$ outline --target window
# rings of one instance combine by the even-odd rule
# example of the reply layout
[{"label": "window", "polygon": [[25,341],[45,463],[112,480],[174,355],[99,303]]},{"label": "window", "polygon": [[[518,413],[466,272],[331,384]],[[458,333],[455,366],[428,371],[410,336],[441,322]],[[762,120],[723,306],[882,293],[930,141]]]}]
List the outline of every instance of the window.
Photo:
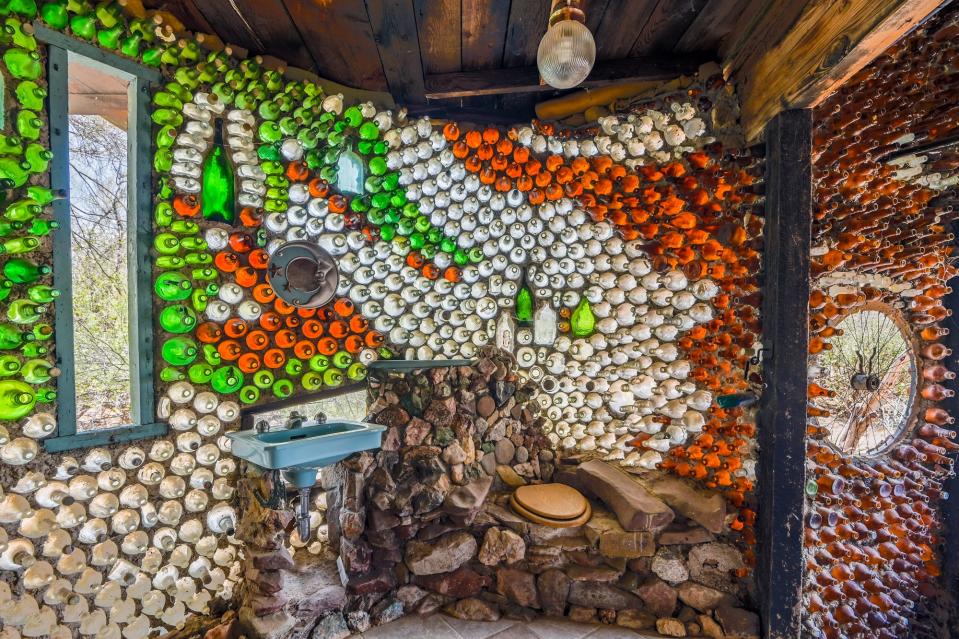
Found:
[{"label": "window", "polygon": [[322,392],[309,399],[304,400],[302,396],[289,401],[278,402],[265,406],[261,406],[244,413],[242,427],[247,430],[262,420],[268,422],[270,430],[283,428],[290,414],[295,411],[311,422],[315,421],[318,415],[322,413],[328,421],[344,420],[361,421],[367,416],[367,392],[365,383],[347,385],[337,389]]},{"label": "window", "polygon": [[161,81],[158,72],[37,24],[37,37],[48,44],[50,143],[55,156],[51,165],[51,187],[65,191],[68,197],[53,204],[54,218],[60,225],[53,235],[54,287],[62,292],[55,305],[57,366],[62,370],[57,382],[57,434],[44,442],[46,450],[57,451],[157,436],[166,432],[167,425],[155,423],[153,373],[150,247],[151,237],[151,175],[152,145],[149,109],[150,84]]}]

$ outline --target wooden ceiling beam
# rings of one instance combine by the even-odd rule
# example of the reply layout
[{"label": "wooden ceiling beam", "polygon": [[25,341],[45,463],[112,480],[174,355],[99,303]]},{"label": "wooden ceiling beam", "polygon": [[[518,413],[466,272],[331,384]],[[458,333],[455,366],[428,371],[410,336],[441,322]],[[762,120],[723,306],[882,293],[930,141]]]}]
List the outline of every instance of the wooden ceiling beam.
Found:
[{"label": "wooden ceiling beam", "polygon": [[[538,69],[534,66],[526,67],[427,75],[425,96],[429,99],[448,99],[476,96],[557,91],[552,87],[541,83]],[[671,55],[667,58],[636,58],[597,62],[588,78],[575,89],[593,88],[617,82],[634,81],[668,80],[684,74],[694,73],[706,60],[702,56]]]},{"label": "wooden ceiling beam", "polygon": [[417,28],[412,0],[366,0],[366,7],[380,59],[390,92],[398,103],[413,104],[420,104],[424,102],[424,75]]},{"label": "wooden ceiling beam", "polygon": [[[737,38],[741,44],[732,50],[723,64],[740,87],[741,113],[747,140],[753,142],[760,138],[766,123],[779,112],[790,109],[815,107],[852,76],[939,8],[943,0],[850,0],[840,3],[830,0],[807,0],[796,19],[796,0],[769,0],[769,5],[758,23],[751,24],[751,36]],[[782,34],[782,24],[792,25]],[[777,32],[773,38],[765,36]]]}]

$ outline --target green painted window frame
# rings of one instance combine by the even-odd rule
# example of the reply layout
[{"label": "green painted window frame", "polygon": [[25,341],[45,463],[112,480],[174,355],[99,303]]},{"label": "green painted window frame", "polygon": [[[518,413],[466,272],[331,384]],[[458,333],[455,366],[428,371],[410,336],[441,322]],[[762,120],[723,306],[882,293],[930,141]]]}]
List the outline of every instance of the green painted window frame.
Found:
[{"label": "green painted window frame", "polygon": [[[57,452],[158,437],[168,433],[169,424],[157,422],[155,413],[154,336],[152,300],[152,259],[150,253],[152,242],[152,161],[153,145],[150,112],[151,87],[162,82],[161,74],[134,61],[34,22],[36,38],[47,45],[48,112],[51,150],[51,188],[63,190],[68,196],[53,203],[53,217],[60,225],[53,233],[53,286],[62,292],[55,304],[55,332],[57,364],[61,371],[57,381],[57,432],[42,442],[46,451]],[[113,428],[77,433],[71,262],[72,258],[70,201],[68,68],[71,55],[84,57],[84,63],[128,81],[128,252],[130,301],[129,322],[132,424]]]}]

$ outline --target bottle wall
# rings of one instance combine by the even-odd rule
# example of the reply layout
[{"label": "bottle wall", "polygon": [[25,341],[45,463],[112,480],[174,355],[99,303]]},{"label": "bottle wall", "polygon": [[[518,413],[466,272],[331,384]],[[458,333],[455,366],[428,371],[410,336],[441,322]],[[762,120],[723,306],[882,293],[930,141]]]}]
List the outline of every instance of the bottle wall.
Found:
[{"label": "bottle wall", "polygon": [[[153,239],[157,419],[171,424],[166,438],[54,456],[42,451],[55,425],[50,395],[21,402],[31,407],[0,422],[0,603],[1,637],[48,636],[143,637],[153,628],[172,628],[235,590],[239,547],[230,534],[238,515],[231,509],[237,467],[223,433],[239,427],[239,409],[364,379],[366,365],[381,357],[470,357],[491,342],[513,351],[523,375],[539,383],[543,430],[560,453],[589,453],[633,467],[667,470],[727,497],[726,540],[744,559],[729,581],[745,592],[753,556],[754,422],[743,407],[719,408],[716,396],[752,390],[744,372],[758,337],[762,161],[741,147],[734,89],[711,70],[631,101],[587,130],[565,131],[544,123],[505,129],[435,122],[348,101],[227,51],[206,51],[161,14],[126,14],[111,4],[86,13],[86,4],[9,2],[3,39],[7,152],[0,157],[0,177],[11,179],[10,202],[31,198],[36,220],[49,220],[47,168],[39,151],[47,142],[42,105],[31,110],[16,89],[29,81],[45,88],[44,49],[23,26],[40,13],[47,25],[162,70],[165,80],[153,95],[154,176]],[[337,259],[338,283],[334,301],[318,310],[297,310],[278,299],[265,277],[269,255],[289,240],[315,241]],[[18,358],[53,362],[56,339],[43,326],[52,322],[52,306],[34,318],[22,308],[29,284],[7,274],[13,285],[4,303],[6,351]],[[7,251],[41,266],[52,262],[50,238],[37,232],[10,236]],[[23,396],[50,384],[15,374],[2,383]],[[13,135],[28,139],[36,133],[36,145],[23,162]],[[37,336],[46,353],[19,344],[26,330]],[[360,166],[359,184],[339,174]],[[50,284],[50,273],[39,270],[36,282]]]},{"label": "bottle wall", "polygon": [[[954,96],[959,13],[945,10],[870,64],[816,110],[814,139],[815,193],[813,284],[810,305],[810,393],[808,466],[816,485],[809,488],[806,536],[805,624],[812,637],[940,637],[932,619],[937,604],[939,557],[950,549],[939,536],[938,508],[944,479],[953,472],[954,419],[944,402],[953,394],[942,386],[954,377],[954,359],[939,340],[954,327],[952,311],[941,306],[955,272],[951,259],[954,243],[955,152],[923,153],[896,160],[887,155],[903,147],[933,143],[955,135],[959,117]],[[907,358],[890,365],[914,369],[915,384],[892,391],[864,409],[890,411],[906,428],[893,442],[865,441],[846,431],[838,440],[829,433],[836,406],[830,406],[832,389],[823,386],[840,340],[848,340],[856,325],[843,319],[867,312],[886,315],[892,342],[902,337]],[[911,392],[913,400],[895,404]]]}]

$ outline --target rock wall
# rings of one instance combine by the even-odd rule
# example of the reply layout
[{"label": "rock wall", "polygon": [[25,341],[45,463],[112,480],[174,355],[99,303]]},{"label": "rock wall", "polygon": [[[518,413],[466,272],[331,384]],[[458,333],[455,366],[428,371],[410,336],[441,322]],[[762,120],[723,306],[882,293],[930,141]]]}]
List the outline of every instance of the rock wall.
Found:
[{"label": "rock wall", "polygon": [[[494,620],[503,615],[521,618],[548,615],[643,630],[654,629],[669,636],[693,635],[758,637],[758,617],[742,608],[751,598],[742,553],[730,541],[725,499],[717,491],[706,491],[667,473],[633,468],[630,476],[598,458],[568,457],[549,448],[532,383],[520,384],[511,355],[488,348],[473,367],[459,366],[395,373],[372,383],[371,419],[389,427],[380,452],[359,454],[324,473],[331,544],[339,547],[338,566],[346,591],[345,614],[350,623],[387,620],[404,613],[425,614],[440,609],[463,619]],[[510,510],[509,495],[518,486],[552,479],[578,487],[592,499],[593,515],[585,525],[558,529],[531,523]],[[330,620],[324,627],[340,628],[344,624]]]}]

